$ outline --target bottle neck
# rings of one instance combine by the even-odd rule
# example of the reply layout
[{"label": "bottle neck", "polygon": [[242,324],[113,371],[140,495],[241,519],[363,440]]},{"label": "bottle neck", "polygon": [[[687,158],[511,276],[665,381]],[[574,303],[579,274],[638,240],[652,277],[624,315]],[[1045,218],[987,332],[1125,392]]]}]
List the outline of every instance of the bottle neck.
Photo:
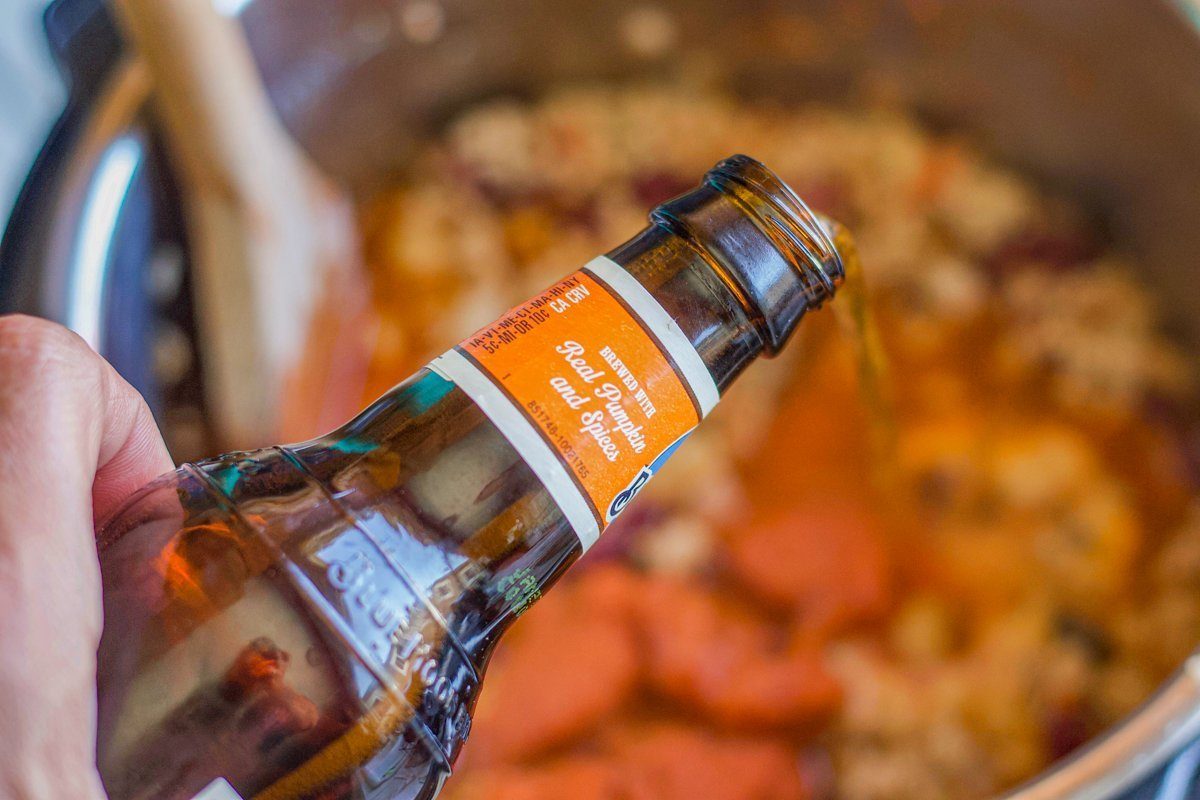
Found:
[{"label": "bottle neck", "polygon": [[642,284],[677,325],[704,362],[722,395],[749,364],[766,351],[768,341],[755,305],[740,285],[705,251],[657,223],[607,254]]},{"label": "bottle neck", "polygon": [[679,327],[703,359],[722,395],[739,374],[759,355],[774,356],[782,349],[804,316],[831,297],[843,280],[843,266],[825,225],[786,186],[758,162],[736,155],[709,172],[703,185],[659,206],[651,214],[652,225],[608,254],[647,289]]}]

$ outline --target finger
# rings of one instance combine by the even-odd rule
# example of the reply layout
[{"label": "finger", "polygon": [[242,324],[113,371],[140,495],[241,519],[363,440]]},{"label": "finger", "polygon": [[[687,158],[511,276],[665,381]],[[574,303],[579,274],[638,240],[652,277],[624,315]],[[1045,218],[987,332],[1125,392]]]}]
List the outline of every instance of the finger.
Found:
[{"label": "finger", "polygon": [[102,386],[101,429],[96,464],[97,468],[92,489],[93,519],[98,522],[104,520],[133,492],[157,476],[172,469],[174,465],[157,426],[145,401],[108,363],[98,358]]},{"label": "finger", "polygon": [[96,486],[98,502],[111,506],[127,489],[169,465],[164,449],[135,393],[78,337],[53,324],[24,317],[0,317],[0,522],[0,682],[0,729],[6,744],[0,751],[0,797],[101,798],[95,766],[95,655],[101,627],[100,581],[93,535],[93,479],[101,474]]}]

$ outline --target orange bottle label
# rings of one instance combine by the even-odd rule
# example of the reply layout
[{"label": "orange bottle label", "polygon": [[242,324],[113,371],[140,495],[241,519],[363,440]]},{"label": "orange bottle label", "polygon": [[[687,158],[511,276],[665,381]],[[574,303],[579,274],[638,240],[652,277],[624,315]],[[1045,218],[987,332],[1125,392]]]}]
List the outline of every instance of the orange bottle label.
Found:
[{"label": "orange bottle label", "polygon": [[[600,258],[470,336],[431,366],[472,396],[540,476],[586,545],[619,513],[716,401],[716,387],[695,350],[649,293],[613,261]],[[591,519],[583,524],[584,507]],[[547,452],[556,463],[546,464]]]}]

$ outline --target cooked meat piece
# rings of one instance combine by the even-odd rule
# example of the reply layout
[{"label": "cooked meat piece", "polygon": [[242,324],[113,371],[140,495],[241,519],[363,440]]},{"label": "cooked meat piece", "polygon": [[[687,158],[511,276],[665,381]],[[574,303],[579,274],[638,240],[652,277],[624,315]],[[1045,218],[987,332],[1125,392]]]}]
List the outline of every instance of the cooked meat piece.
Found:
[{"label": "cooked meat piece", "polygon": [[787,515],[732,533],[729,545],[730,562],[736,575],[752,594],[772,604],[799,612],[803,623],[808,629],[829,630],[878,616],[888,609],[890,594],[890,562],[877,522],[860,506],[828,498],[819,502],[815,501]]},{"label": "cooked meat piece", "polygon": [[466,751],[472,763],[521,760],[549,750],[587,732],[596,722],[613,713],[629,696],[639,676],[640,660],[628,609],[637,595],[637,578],[626,568],[605,565],[586,572],[577,581],[561,586],[534,607],[505,638],[505,646],[489,669],[475,717],[476,730]]},{"label": "cooked meat piece", "polygon": [[619,765],[595,757],[577,757],[552,762],[534,767],[496,767],[472,771],[466,778],[449,783],[445,796],[446,800],[625,800],[630,797],[624,786],[625,782]]},{"label": "cooked meat piece", "polygon": [[722,736],[699,729],[664,723],[641,729],[621,729],[612,746],[617,760],[627,772],[628,800],[661,800],[665,798],[711,798],[723,800],[806,800],[809,796],[798,759],[787,745],[768,739]]},{"label": "cooked meat piece", "polygon": [[647,586],[640,618],[649,661],[650,681],[657,691],[722,726],[764,728],[810,725],[828,716],[838,705],[841,689],[823,667],[818,651],[798,640],[780,645],[777,640],[788,632],[776,631],[717,596],[687,583],[662,579]]}]

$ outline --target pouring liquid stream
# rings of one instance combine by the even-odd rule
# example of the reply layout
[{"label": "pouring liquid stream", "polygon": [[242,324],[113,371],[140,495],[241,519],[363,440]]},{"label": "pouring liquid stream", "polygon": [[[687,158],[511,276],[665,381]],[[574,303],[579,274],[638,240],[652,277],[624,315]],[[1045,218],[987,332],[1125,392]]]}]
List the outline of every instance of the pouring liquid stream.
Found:
[{"label": "pouring liquid stream", "polygon": [[870,303],[869,293],[857,246],[851,232],[841,224],[823,216],[822,221],[831,233],[834,245],[841,257],[844,269],[844,282],[832,307],[841,334],[850,344],[855,362],[858,391],[867,414],[869,428],[868,435],[872,454],[873,478],[879,490],[889,495],[896,487],[897,481],[894,472],[898,433],[896,412],[888,357]]}]

